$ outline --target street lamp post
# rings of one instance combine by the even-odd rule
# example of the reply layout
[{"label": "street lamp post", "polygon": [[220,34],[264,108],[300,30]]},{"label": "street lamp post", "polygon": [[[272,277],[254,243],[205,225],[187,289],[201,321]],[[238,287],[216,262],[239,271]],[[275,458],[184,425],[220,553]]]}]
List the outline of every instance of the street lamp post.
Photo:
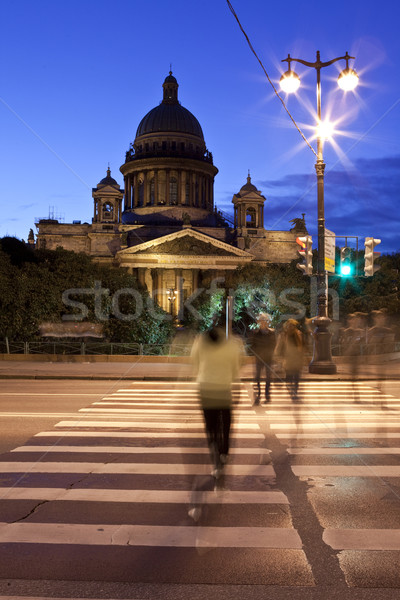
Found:
[{"label": "street lamp post", "polygon": [[169,299],[170,305],[170,313],[172,317],[173,315],[173,307],[175,300],[176,302],[177,294],[177,290],[173,288],[170,288],[166,290],[168,301]]},{"label": "street lamp post", "polygon": [[339,74],[338,83],[341,88],[346,91],[354,89],[358,82],[358,77],[355,71],[348,66],[349,60],[354,58],[346,52],[345,56],[338,57],[326,62],[320,61],[320,52],[317,50],[315,63],[296,58],[292,58],[289,53],[287,58],[281,61],[288,63],[288,69],[282,76],[280,82],[282,89],[288,93],[296,91],[301,83],[297,74],[291,70],[291,63],[296,62],[315,69],[317,76],[317,158],[315,166],[317,178],[318,246],[317,274],[318,306],[317,317],[312,321],[316,327],[314,334],[314,346],[313,357],[309,367],[310,373],[325,374],[332,374],[336,372],[336,365],[332,362],[331,347],[331,335],[328,328],[331,321],[328,317],[327,288],[327,282],[325,266],[325,225],[324,202],[324,176],[325,164],[323,158],[323,138],[321,115],[321,85],[320,70],[340,60],[346,60],[346,68]]}]

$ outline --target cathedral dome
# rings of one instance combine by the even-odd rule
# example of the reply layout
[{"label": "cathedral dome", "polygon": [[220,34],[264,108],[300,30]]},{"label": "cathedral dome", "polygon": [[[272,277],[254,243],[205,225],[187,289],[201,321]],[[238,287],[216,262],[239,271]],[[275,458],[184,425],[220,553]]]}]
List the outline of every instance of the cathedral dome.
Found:
[{"label": "cathedral dome", "polygon": [[104,186],[108,185],[111,186],[117,186],[119,189],[119,185],[118,183],[115,179],[111,177],[111,171],[109,167],[107,170],[107,176],[100,181],[97,186],[98,188]]},{"label": "cathedral dome", "polygon": [[198,121],[194,115],[180,104],[178,100],[178,84],[176,79],[170,71],[163,84],[163,100],[159,105],[148,112],[143,118],[139,124],[136,134],[136,138],[160,132],[187,134],[193,135],[204,140],[202,129]]},{"label": "cathedral dome", "polygon": [[250,173],[247,177],[247,183],[241,187],[239,194],[242,193],[254,192],[258,192],[257,188],[251,182],[251,180]]},{"label": "cathedral dome", "polygon": [[194,115],[188,110],[178,103],[162,103],[148,112],[139,124],[135,138],[153,133],[162,132],[171,132],[190,134],[203,139],[203,133],[200,124]]}]

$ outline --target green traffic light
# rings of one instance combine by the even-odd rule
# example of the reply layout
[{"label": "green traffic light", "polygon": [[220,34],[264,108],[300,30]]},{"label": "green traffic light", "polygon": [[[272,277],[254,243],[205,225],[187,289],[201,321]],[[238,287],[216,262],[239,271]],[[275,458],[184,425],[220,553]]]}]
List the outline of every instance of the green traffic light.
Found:
[{"label": "green traffic light", "polygon": [[349,265],[342,265],[340,271],[342,276],[347,276],[351,275],[351,266]]}]

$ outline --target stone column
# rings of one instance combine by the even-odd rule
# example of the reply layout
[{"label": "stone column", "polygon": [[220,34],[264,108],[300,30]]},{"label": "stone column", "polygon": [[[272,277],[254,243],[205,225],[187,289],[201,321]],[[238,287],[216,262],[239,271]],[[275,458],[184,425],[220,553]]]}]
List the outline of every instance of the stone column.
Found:
[{"label": "stone column", "polygon": [[134,196],[134,200],[133,205],[135,209],[138,205],[139,198],[138,181],[138,174],[136,173],[135,172],[133,176]]},{"label": "stone column", "polygon": [[154,205],[157,205],[158,203],[158,170],[155,170],[154,173]]},{"label": "stone column", "polygon": [[183,304],[183,284],[182,269],[175,269],[175,286],[176,294],[177,298],[175,303],[176,313],[179,320],[183,320],[183,313],[184,309]]},{"label": "stone column", "polygon": [[149,193],[150,191],[149,186],[149,182],[148,171],[144,171],[143,193],[143,206],[147,206],[149,202]]},{"label": "stone column", "polygon": [[192,285],[191,294],[192,294],[198,289],[199,285],[199,269],[192,269]]},{"label": "stone column", "polygon": [[182,205],[182,171],[180,168],[178,171],[178,181],[177,186],[178,184],[177,197],[177,203],[178,205]]},{"label": "stone column", "polygon": [[166,192],[165,199],[166,205],[169,205],[170,203],[170,170],[168,169],[166,169]]}]

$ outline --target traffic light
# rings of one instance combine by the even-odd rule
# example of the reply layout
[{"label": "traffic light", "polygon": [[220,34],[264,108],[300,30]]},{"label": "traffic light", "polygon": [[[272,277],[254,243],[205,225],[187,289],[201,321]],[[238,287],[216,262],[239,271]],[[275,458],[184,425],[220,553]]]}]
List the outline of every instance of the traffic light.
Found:
[{"label": "traffic light", "polygon": [[303,275],[312,275],[313,268],[312,261],[313,257],[312,246],[312,236],[306,235],[308,236],[296,237],[296,243],[301,247],[297,250],[303,262],[296,265],[303,273]]},{"label": "traffic light", "polygon": [[380,266],[374,264],[375,260],[380,256],[381,252],[374,252],[374,247],[381,243],[381,239],[375,239],[371,237],[365,238],[364,269],[364,273],[366,277],[373,276],[375,272],[379,270]]},{"label": "traffic light", "polygon": [[351,248],[347,247],[340,248],[340,276],[351,276],[353,273],[353,269],[351,253]]}]

